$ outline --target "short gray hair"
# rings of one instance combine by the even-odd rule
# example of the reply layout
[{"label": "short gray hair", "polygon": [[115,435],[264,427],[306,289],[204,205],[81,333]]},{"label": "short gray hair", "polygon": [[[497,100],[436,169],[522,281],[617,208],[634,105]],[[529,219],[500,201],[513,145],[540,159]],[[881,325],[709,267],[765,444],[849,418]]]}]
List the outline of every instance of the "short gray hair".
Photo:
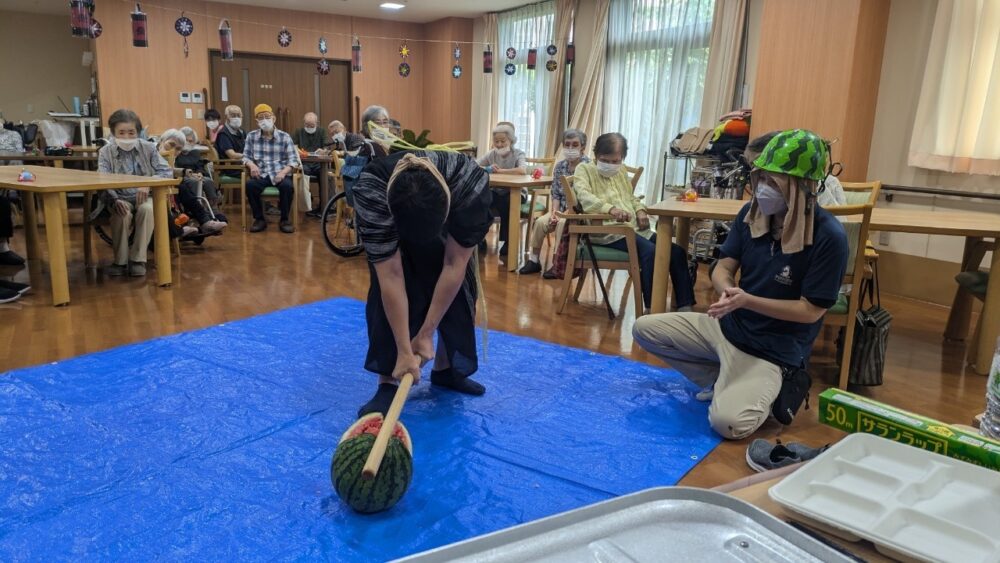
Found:
[{"label": "short gray hair", "polygon": [[516,144],[517,140],[513,126],[507,122],[499,122],[492,130],[491,135],[501,133],[507,136],[510,141],[511,145]]},{"label": "short gray hair", "polygon": [[579,140],[582,147],[586,148],[587,141],[587,137],[585,133],[581,130],[576,128],[568,128],[563,132],[562,139],[564,143],[566,140],[575,139]]},{"label": "short gray hair", "polygon": [[198,143],[199,139],[197,132],[192,128],[188,126],[183,126],[185,127],[180,128],[179,132],[185,137],[185,143],[187,142],[186,139],[189,136],[194,138],[194,143]]},{"label": "short gray hair", "polygon": [[168,140],[172,140],[182,148],[186,143],[185,135],[178,129],[171,128],[163,132],[158,139],[158,147],[162,148],[164,142]]},{"label": "short gray hair", "polygon": [[390,117],[387,109],[378,105],[371,105],[365,109],[361,116],[361,131],[365,136],[369,136],[369,129],[368,125],[370,121],[375,121],[380,115],[384,114],[387,119]]}]

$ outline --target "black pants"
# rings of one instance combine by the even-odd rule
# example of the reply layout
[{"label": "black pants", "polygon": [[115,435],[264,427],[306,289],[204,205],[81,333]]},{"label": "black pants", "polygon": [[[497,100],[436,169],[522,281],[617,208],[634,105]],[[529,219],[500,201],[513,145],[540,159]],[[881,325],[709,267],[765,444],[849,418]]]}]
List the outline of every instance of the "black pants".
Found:
[{"label": "black pants", "polygon": [[[694,306],[695,302],[693,282],[688,269],[687,254],[682,247],[676,244],[671,244],[670,276],[674,291],[674,307]],[[656,241],[655,233],[649,240],[637,235],[636,242],[640,271],[642,295],[645,308],[650,308],[651,304]],[[603,246],[627,252],[627,244],[624,238]]]},{"label": "black pants", "polygon": [[[205,202],[196,197],[198,181],[191,179],[185,179],[180,184],[178,190],[177,198],[185,212],[195,219],[198,223],[203,224],[211,220],[212,217],[208,209],[205,208]],[[203,180],[202,191],[203,197],[211,199],[205,188],[205,183],[211,183],[211,180]]]},{"label": "black pants", "polygon": [[[0,239],[8,239],[13,237],[13,219],[10,199],[4,191],[0,189]],[[22,192],[28,197],[34,197],[33,194]]]},{"label": "black pants", "polygon": [[[472,375],[478,368],[475,329],[475,311],[476,291],[474,261],[470,260],[463,285],[446,311],[438,327],[438,346],[443,346],[454,373],[464,377]],[[418,246],[401,245],[400,252],[409,310],[409,329],[411,338],[417,334],[423,324],[430,306],[434,290],[443,267],[444,239],[431,244]],[[365,369],[380,375],[391,376],[397,360],[397,350],[394,337],[383,306],[380,285],[373,265],[369,264],[371,283],[366,306],[366,315],[369,343]]]},{"label": "black pants", "polygon": [[307,175],[313,178],[318,179],[321,173],[322,165],[318,163],[303,163],[303,172]]},{"label": "black pants", "polygon": [[260,220],[264,220],[264,212],[262,200],[262,194],[265,188],[275,186],[279,191],[279,199],[280,219],[283,221],[288,221],[292,203],[293,191],[293,183],[290,175],[284,178],[280,183],[274,184],[270,178],[264,176],[248,179],[246,187],[246,196],[251,208],[254,219]]}]

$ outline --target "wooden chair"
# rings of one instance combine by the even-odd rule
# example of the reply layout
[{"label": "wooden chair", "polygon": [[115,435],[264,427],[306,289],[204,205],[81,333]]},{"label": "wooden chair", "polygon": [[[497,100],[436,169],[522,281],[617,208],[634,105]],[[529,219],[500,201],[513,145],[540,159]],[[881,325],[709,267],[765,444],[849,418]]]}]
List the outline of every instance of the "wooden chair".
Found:
[{"label": "wooden chair", "polygon": [[630,182],[634,193],[637,186],[638,182],[644,171],[644,167],[638,167],[636,168],[625,165],[626,172],[630,177]]},{"label": "wooden chair", "polygon": [[[959,305],[962,292],[969,295],[982,302],[985,302],[986,291],[989,283],[990,273],[978,270],[986,253],[992,249],[993,244],[979,239],[968,250],[963,263],[961,272],[955,276],[958,287],[953,306],[949,316],[946,332],[946,338],[965,339],[968,331],[968,317],[970,305]],[[981,311],[976,326],[973,337],[966,350],[966,357],[970,362],[977,356],[979,338],[982,328],[985,311]]]},{"label": "wooden chair", "polygon": [[861,281],[865,278],[866,260],[865,247],[868,236],[873,203],[856,205],[830,206],[825,209],[835,216],[856,218],[844,223],[849,245],[847,268],[842,284],[850,284],[851,289],[849,293],[840,297],[835,305],[829,309],[824,318],[824,325],[843,327],[843,348],[839,360],[840,367],[838,387],[846,388],[849,379],[854,333],[855,318],[862,298],[861,289]]},{"label": "wooden chair", "polygon": [[548,176],[552,175],[553,170],[556,160],[554,157],[545,157],[543,158],[526,158],[526,162],[530,165],[535,165],[533,166],[529,166],[529,168],[542,168],[544,175]]},{"label": "wooden chair", "polygon": [[[244,166],[241,160],[235,159],[219,159],[213,162],[213,178],[218,189],[222,191],[225,201],[243,206],[245,199],[245,195],[244,186],[241,175],[226,175],[226,172],[238,172],[242,173]],[[245,212],[241,216],[242,221],[241,226],[245,231],[246,228],[246,221]]]},{"label": "wooden chair", "polygon": [[598,268],[613,271],[623,270],[629,273],[619,309],[619,314],[623,313],[631,285],[635,306],[635,313],[637,318],[642,315],[643,308],[638,257],[634,229],[627,225],[591,225],[590,221],[614,220],[610,214],[584,214],[576,213],[577,199],[573,187],[573,177],[562,177],[561,181],[567,198],[567,211],[556,215],[565,220],[569,235],[567,263],[563,281],[563,295],[556,313],[562,314],[569,297],[577,259],[584,260],[583,270],[573,295],[574,302],[578,302],[587,273],[592,266],[590,254],[580,242],[581,234],[616,234],[624,236],[628,252],[597,245],[593,245]]},{"label": "wooden chair", "polygon": [[[299,222],[299,211],[297,207],[297,187],[301,181],[302,174],[301,170],[293,168],[292,177],[293,188],[292,192],[291,211],[291,217],[292,225],[297,231]],[[243,197],[243,202],[241,206],[241,217],[243,230],[247,230],[247,221],[246,217],[249,204],[245,196],[246,192],[246,184],[249,177],[249,172],[246,166],[242,167],[240,192]],[[280,196],[278,188],[271,186],[264,189],[262,193],[262,199],[269,198],[277,201]]]},{"label": "wooden chair", "polygon": [[[881,181],[874,181],[872,182],[862,182],[854,183],[846,182],[841,184],[845,192],[846,205],[860,205],[869,204],[874,207],[877,203],[881,187]],[[871,278],[874,268],[879,256],[872,242],[867,239],[865,253],[865,278]]]}]

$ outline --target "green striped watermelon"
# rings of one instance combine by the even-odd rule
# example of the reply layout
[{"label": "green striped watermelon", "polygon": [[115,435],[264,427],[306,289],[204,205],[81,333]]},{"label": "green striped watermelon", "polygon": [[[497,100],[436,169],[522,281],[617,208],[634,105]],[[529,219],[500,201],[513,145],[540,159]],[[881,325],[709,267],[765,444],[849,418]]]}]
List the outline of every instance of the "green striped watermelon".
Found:
[{"label": "green striped watermelon", "polygon": [[376,477],[371,480],[362,479],[362,471],[382,423],[382,415],[375,413],[358,420],[342,437],[334,454],[331,465],[331,480],[334,488],[340,498],[355,510],[362,513],[373,513],[387,510],[396,504],[405,493],[412,478],[412,447],[408,433],[401,423],[397,424],[387,446],[385,455]]}]

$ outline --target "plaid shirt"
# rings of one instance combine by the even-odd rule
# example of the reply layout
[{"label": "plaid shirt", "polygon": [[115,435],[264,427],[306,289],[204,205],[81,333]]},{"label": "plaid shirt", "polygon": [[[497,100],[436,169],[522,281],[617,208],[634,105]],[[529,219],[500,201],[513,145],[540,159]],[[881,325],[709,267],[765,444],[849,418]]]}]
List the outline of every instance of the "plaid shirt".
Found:
[{"label": "plaid shirt", "polygon": [[[572,175],[569,170],[570,164],[567,160],[563,159],[556,163],[553,170],[553,182],[551,188],[551,193],[553,198],[557,204],[557,210],[564,213],[567,209],[567,202],[563,187],[561,180],[562,177]],[[582,155],[577,164],[589,162],[589,158]]]},{"label": "plaid shirt", "polygon": [[296,168],[301,168],[301,164],[291,136],[283,131],[275,129],[271,139],[265,139],[259,130],[252,131],[247,135],[243,155],[244,164],[252,162],[259,167],[262,176],[273,179],[282,168],[289,166]]}]

